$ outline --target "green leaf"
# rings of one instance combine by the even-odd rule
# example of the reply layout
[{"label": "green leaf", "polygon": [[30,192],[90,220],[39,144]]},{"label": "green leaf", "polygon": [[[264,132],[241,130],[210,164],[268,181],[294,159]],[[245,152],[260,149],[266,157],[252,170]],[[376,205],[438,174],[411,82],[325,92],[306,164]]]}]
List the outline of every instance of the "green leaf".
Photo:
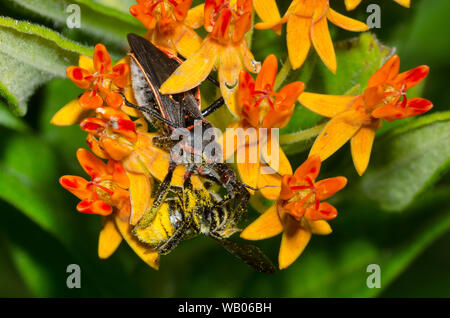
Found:
[{"label": "green leaf", "polygon": [[68,18],[73,12],[67,12],[66,10],[69,5],[74,4],[80,6],[81,29],[84,33],[95,36],[106,41],[114,43],[120,46],[127,45],[127,40],[126,35],[131,32],[140,34],[144,34],[146,30],[139,21],[130,14],[109,6],[90,0],[48,0],[44,1],[36,0],[14,0],[14,2],[29,10],[59,23],[66,24]]},{"label": "green leaf", "polygon": [[27,101],[34,92],[36,88],[54,77],[64,77],[66,66],[77,64],[79,55],[92,55],[92,50],[64,38],[57,33],[47,28],[22,21],[18,21],[8,18],[0,17],[0,59],[0,93],[6,100],[12,111],[17,115],[21,116],[25,114],[27,109]]},{"label": "green leaf", "polygon": [[22,132],[27,131],[29,128],[25,122],[11,113],[11,112],[6,104],[0,101],[0,126],[15,130]]},{"label": "green leaf", "polygon": [[320,65],[320,69],[322,74],[325,87],[325,94],[340,95],[345,94],[354,87],[359,86],[359,91],[352,90],[353,94],[358,94],[363,92],[371,75],[381,67],[391,52],[388,48],[380,44],[375,36],[370,33],[364,33],[358,38],[341,42],[335,44],[336,55],[338,64],[337,72],[334,76],[324,65]]},{"label": "green leaf", "polygon": [[443,112],[424,116],[403,126],[394,129],[375,142],[374,153],[368,171],[361,182],[360,189],[366,196],[380,204],[383,209],[390,211],[402,211],[421,193],[436,181],[442,173],[448,169],[450,162],[450,112]]}]

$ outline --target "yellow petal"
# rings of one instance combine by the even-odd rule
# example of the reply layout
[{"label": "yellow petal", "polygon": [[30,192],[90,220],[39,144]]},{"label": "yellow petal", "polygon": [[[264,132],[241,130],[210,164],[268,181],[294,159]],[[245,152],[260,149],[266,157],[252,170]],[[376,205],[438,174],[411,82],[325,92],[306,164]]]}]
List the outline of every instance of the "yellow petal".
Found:
[{"label": "yellow petal", "polygon": [[195,29],[200,27],[203,25],[204,21],[204,4],[200,4],[189,10],[187,16],[184,21],[184,23],[190,27]]},{"label": "yellow petal", "polygon": [[129,189],[131,202],[131,213],[130,224],[135,225],[141,218],[149,206],[150,202],[151,194],[151,183],[149,177],[143,174],[139,174],[130,172],[126,172],[130,183]]},{"label": "yellow petal", "polygon": [[347,110],[356,96],[333,95],[329,95],[310,93],[306,92],[301,94],[298,100],[301,104],[310,110],[320,115],[327,117],[334,117],[343,112]]},{"label": "yellow petal", "polygon": [[287,24],[287,44],[290,62],[293,69],[296,69],[302,66],[308,54],[311,44],[310,32],[311,28],[311,19],[303,18],[297,16],[293,14],[294,15],[289,16]]},{"label": "yellow petal", "polygon": [[82,68],[91,72],[91,73],[95,73],[94,65],[93,60],[92,58],[87,56],[81,55],[79,58],[78,66]]},{"label": "yellow petal", "polygon": [[201,46],[202,42],[201,38],[196,32],[189,28],[183,26],[179,35],[178,34],[179,38],[175,41],[175,45],[177,50],[183,57],[187,58],[194,54]]},{"label": "yellow petal", "polygon": [[321,220],[316,220],[318,221],[309,222],[309,226],[311,230],[312,234],[321,235],[328,235],[333,232],[330,226],[327,221]]},{"label": "yellow petal", "polygon": [[407,8],[411,7],[410,6],[410,0],[394,0],[394,1],[403,6]]},{"label": "yellow petal", "polygon": [[[254,0],[253,4],[256,12],[261,19],[265,23],[271,23],[278,22],[281,18],[278,8],[275,1],[273,0]],[[277,24],[279,25],[274,26],[273,31],[277,33],[279,36],[281,33],[281,24]]]},{"label": "yellow petal", "polygon": [[122,241],[122,237],[116,226],[114,221],[114,217],[112,215],[103,218],[103,226],[100,232],[98,246],[98,255],[100,259],[105,259],[111,256],[116,250]]},{"label": "yellow petal", "polygon": [[355,167],[357,171],[360,176],[366,171],[369,161],[373,143],[375,137],[376,129],[375,124],[370,126],[363,126],[354,136],[351,140],[351,151],[352,157]]},{"label": "yellow petal", "polygon": [[130,224],[126,221],[120,219],[119,217],[115,217],[116,225],[125,240],[128,244],[141,259],[151,267],[158,270],[159,266],[159,256],[158,252],[151,250],[144,245],[139,242],[131,233],[131,228]]},{"label": "yellow petal", "polygon": [[311,36],[312,42],[316,51],[324,63],[332,73],[336,74],[337,65],[335,53],[331,37],[329,32],[327,20],[324,16],[312,25]]},{"label": "yellow petal", "polygon": [[[264,160],[273,170],[277,172],[281,175],[289,174],[291,175],[293,173],[291,165],[288,159],[279,145],[277,138],[271,138],[270,133],[266,140],[260,140],[260,151]],[[278,152],[278,158],[274,153],[272,156],[272,149]]]},{"label": "yellow petal", "polygon": [[284,269],[291,265],[300,255],[303,251],[309,242],[312,234],[310,231],[300,226],[300,222],[296,221],[296,220],[289,216],[286,219],[285,226],[282,238],[278,260],[280,269]]},{"label": "yellow petal", "polygon": [[50,122],[54,125],[59,126],[68,126],[76,124],[80,122],[82,118],[88,114],[90,110],[87,110],[81,107],[78,101],[78,99],[74,99],[59,110],[52,118]]},{"label": "yellow petal", "polygon": [[362,0],[345,0],[345,5],[347,10],[352,10],[356,8],[358,6]]},{"label": "yellow petal", "polygon": [[242,231],[240,237],[247,240],[260,240],[269,238],[275,236],[279,234],[283,231],[283,226],[280,220],[279,215],[277,211],[277,206],[278,205],[274,204],[264,213]]},{"label": "yellow petal", "polygon": [[238,112],[236,100],[236,96],[238,85],[239,74],[243,67],[239,52],[237,48],[230,45],[225,48],[221,54],[220,57],[218,69],[218,76],[220,84],[220,89],[223,97],[228,108],[232,114],[236,117],[238,117]]},{"label": "yellow petal", "polygon": [[361,123],[355,119],[358,114],[354,111],[350,110],[339,115],[330,120],[315,141],[311,149],[309,156],[315,155],[315,154],[319,155],[321,160],[323,161],[329,157],[346,143],[358,131],[361,126]]},{"label": "yellow petal", "polygon": [[278,198],[280,193],[281,187],[281,176],[275,173],[273,174],[260,174],[258,181],[258,188],[260,189],[260,193],[267,199],[269,200],[276,201]]},{"label": "yellow petal", "polygon": [[369,27],[364,23],[354,19],[352,19],[341,14],[337,12],[330,8],[327,12],[327,16],[330,21],[331,22],[339,27],[349,31],[356,32],[361,32],[369,30]]},{"label": "yellow petal", "polygon": [[[260,162],[257,144],[251,144],[245,147],[244,152],[245,150],[245,159],[240,161],[240,158],[237,158],[237,165],[239,173],[243,182],[249,186],[253,188],[257,188],[258,184],[258,178],[260,174]],[[256,154],[256,156],[250,156],[250,154]],[[253,190],[248,190],[252,193],[253,193]]]},{"label": "yellow petal", "polygon": [[181,65],[174,72],[163,84],[160,89],[161,94],[171,94],[183,92],[191,89],[197,86],[208,76],[216,62],[220,48],[220,46],[213,40],[206,38],[198,51],[192,55]]}]

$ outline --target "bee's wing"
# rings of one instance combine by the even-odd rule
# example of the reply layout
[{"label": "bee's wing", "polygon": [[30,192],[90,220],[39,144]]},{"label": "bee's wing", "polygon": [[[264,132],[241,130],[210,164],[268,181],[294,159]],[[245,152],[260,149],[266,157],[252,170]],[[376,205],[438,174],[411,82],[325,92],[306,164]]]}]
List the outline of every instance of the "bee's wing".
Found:
[{"label": "bee's wing", "polygon": [[229,240],[211,237],[216,241],[222,246],[229,252],[259,272],[272,274],[276,272],[276,268],[269,258],[257,247],[253,245],[247,244],[239,244]]}]

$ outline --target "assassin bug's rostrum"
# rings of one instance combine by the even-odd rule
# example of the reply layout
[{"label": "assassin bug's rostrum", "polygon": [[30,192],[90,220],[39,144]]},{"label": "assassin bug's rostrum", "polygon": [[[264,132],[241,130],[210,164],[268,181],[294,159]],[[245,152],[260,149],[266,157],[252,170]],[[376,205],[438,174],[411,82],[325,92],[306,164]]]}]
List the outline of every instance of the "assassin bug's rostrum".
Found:
[{"label": "assassin bug's rostrum", "polygon": [[[204,155],[203,150],[208,143],[215,142],[214,135],[211,140],[202,141],[200,153],[190,152],[191,159],[186,165],[185,182],[180,191],[171,186],[172,175],[177,165],[175,161],[170,162],[168,172],[155,194],[152,206],[144,215],[133,231],[140,240],[147,243],[163,254],[167,254],[183,239],[201,233],[213,238],[233,254],[259,271],[273,273],[275,268],[268,258],[256,247],[251,245],[239,245],[225,239],[237,230],[237,224],[247,210],[249,195],[245,185],[238,180],[233,170],[225,163],[212,160]],[[211,113],[223,104],[222,97],[202,112],[200,105],[198,87],[183,93],[168,95],[159,94],[160,85],[175,71],[181,61],[157,48],[147,40],[134,34],[128,34],[128,41],[131,49],[130,58],[133,91],[138,105],[134,105],[125,99],[126,104],[141,111],[148,120],[162,131],[162,135],[154,139],[155,144],[170,151],[174,143],[171,139],[172,130],[185,127],[193,135],[195,126],[201,125],[202,131],[214,128],[204,117]],[[226,193],[222,197],[206,190],[194,190],[188,177],[193,173],[224,187]],[[164,223],[171,229],[156,243],[150,233],[155,233],[155,222]],[[190,145],[194,138],[189,135],[186,142]]]}]

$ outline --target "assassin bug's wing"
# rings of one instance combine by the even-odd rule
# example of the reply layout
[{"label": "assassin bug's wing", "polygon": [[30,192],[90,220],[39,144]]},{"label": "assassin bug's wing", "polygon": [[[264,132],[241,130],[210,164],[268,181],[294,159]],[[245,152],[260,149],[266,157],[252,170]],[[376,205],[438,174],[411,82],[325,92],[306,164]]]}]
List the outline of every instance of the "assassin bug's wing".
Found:
[{"label": "assassin bug's wing", "polygon": [[276,268],[267,256],[257,247],[253,245],[247,244],[239,244],[229,240],[217,238],[210,236],[211,237],[222,246],[229,252],[244,262],[258,271],[264,273],[272,274],[276,272]]},{"label": "assassin bug's wing", "polygon": [[160,94],[159,88],[176,69],[181,63],[174,57],[170,57],[164,52],[159,49],[146,39],[135,34],[128,34],[128,40],[132,53],[132,60],[136,63],[138,67],[137,71],[144,73],[144,77],[153,98],[162,116],[176,125],[182,127],[186,126],[184,115],[189,114],[198,119],[202,119],[199,103],[195,95],[195,90],[177,94],[169,95]]}]

